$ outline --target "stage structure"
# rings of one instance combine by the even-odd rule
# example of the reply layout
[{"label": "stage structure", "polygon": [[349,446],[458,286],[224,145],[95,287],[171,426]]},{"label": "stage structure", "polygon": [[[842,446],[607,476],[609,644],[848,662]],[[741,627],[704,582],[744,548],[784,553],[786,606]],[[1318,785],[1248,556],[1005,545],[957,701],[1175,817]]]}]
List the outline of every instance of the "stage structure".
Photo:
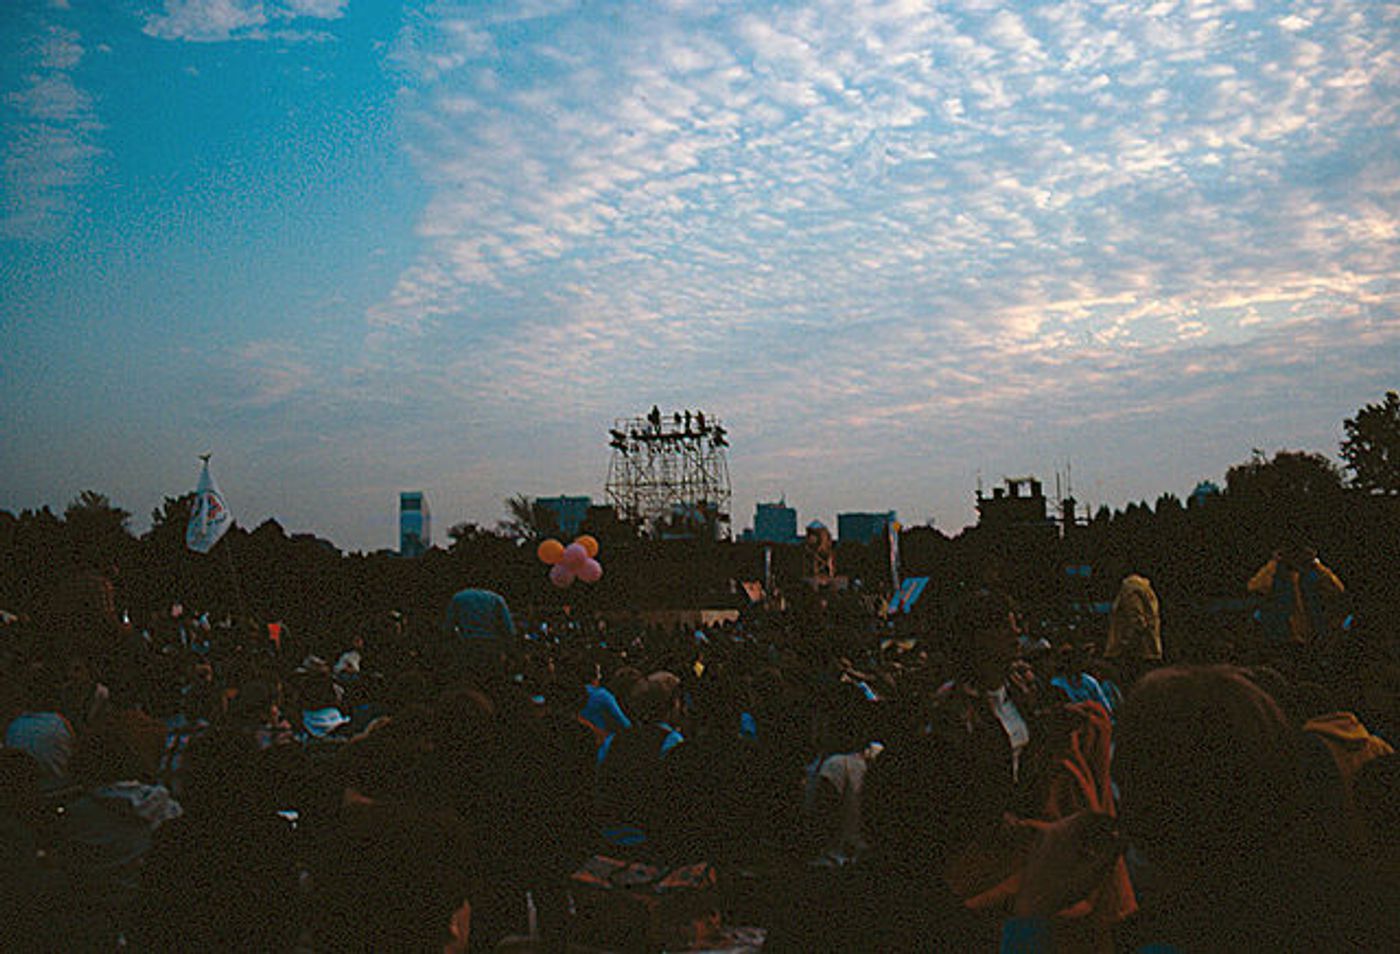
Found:
[{"label": "stage structure", "polygon": [[607,497],[621,518],[660,538],[700,537],[719,538],[730,521],[731,490],[727,462],[727,432],[719,420],[701,411],[677,411],[665,417],[655,405],[646,416],[617,420],[609,432],[612,451],[606,488]]}]

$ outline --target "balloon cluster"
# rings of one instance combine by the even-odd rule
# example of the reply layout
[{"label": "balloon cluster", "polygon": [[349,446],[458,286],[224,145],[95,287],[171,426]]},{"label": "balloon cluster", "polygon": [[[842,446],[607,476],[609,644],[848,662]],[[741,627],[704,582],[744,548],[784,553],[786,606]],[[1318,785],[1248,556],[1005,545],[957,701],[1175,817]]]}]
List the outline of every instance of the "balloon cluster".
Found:
[{"label": "balloon cluster", "polygon": [[541,561],[550,566],[549,579],[556,587],[567,588],[577,579],[590,584],[598,581],[602,575],[602,566],[596,559],[599,549],[598,541],[590,535],[582,535],[566,546],[556,539],[551,538],[542,541],[537,548],[537,555]]}]

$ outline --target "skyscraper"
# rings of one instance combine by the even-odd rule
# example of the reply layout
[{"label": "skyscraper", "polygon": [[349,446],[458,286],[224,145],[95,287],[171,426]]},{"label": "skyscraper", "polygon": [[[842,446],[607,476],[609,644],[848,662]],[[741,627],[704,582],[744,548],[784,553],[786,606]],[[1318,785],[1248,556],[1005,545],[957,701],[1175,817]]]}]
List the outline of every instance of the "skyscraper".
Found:
[{"label": "skyscraper", "polygon": [[889,527],[897,519],[895,510],[886,512],[863,512],[841,513],[837,515],[839,541],[843,543],[861,543],[866,544],[883,540]]},{"label": "skyscraper", "polygon": [[797,533],[797,514],[795,508],[787,506],[784,499],[776,503],[757,503],[752,537],[755,541],[788,544],[796,544],[800,539]]},{"label": "skyscraper", "polygon": [[429,508],[424,494],[420,491],[400,493],[399,516],[399,553],[403,556],[419,556],[431,547],[431,533]]},{"label": "skyscraper", "polygon": [[533,500],[534,505],[549,511],[555,516],[557,531],[561,536],[572,537],[578,534],[591,506],[591,499],[587,496],[572,496],[563,495],[552,497],[538,497]]}]

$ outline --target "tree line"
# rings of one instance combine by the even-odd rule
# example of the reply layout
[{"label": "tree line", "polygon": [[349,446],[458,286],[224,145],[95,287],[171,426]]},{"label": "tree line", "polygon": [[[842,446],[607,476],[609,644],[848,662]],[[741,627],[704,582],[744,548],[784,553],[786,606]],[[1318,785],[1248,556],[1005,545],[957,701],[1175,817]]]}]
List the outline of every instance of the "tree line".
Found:
[{"label": "tree line", "polygon": [[[72,575],[115,568],[118,600],[139,627],[178,601],[193,609],[261,621],[282,620],[295,631],[330,642],[346,641],[354,630],[383,625],[391,611],[406,614],[419,628],[434,628],[451,593],[469,584],[496,589],[523,613],[630,614],[665,608],[748,607],[740,582],[764,580],[765,548],[771,551],[772,578],[791,606],[838,598],[814,593],[804,582],[804,545],[771,545],[748,541],[654,540],[596,509],[583,529],[599,539],[606,573],[597,586],[556,591],[534,553],[536,541],[551,531],[551,517],[522,496],[507,501],[508,520],[494,528],[459,523],[449,531],[450,544],[410,559],[387,553],[346,553],[310,534],[289,534],[272,518],[249,530],[235,525],[209,555],[191,553],[183,543],[193,494],[165,498],[142,535],[131,532],[131,514],[100,493],[85,490],[58,515],[47,508],[0,514],[0,609],[36,619]],[[939,605],[960,588],[989,582],[1009,590],[1033,615],[1051,618],[1071,607],[1110,601],[1123,574],[1135,570],[1148,574],[1165,603],[1187,618],[1240,609],[1245,580],[1280,546],[1305,541],[1342,577],[1357,611],[1390,627],[1400,616],[1400,589],[1393,580],[1400,565],[1400,398],[1392,392],[1345,421],[1341,468],[1321,453],[1300,450],[1258,451],[1227,471],[1223,489],[1182,500],[1170,494],[1112,511],[1105,508],[1075,527],[972,527],[952,537],[928,526],[901,533],[902,574],[930,577],[924,606]],[[835,559],[849,589],[839,599],[872,607],[888,596],[890,585],[887,545],[837,542]],[[1087,577],[1065,568],[1091,567]]]}]

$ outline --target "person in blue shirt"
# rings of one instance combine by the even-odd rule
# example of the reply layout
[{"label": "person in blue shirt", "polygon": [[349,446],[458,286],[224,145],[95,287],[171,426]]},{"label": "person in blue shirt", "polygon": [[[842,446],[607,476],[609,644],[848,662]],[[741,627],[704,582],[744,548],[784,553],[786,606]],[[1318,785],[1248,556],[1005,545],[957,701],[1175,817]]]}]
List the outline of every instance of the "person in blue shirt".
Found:
[{"label": "person in blue shirt", "polygon": [[1070,703],[1095,702],[1101,705],[1110,716],[1114,716],[1114,705],[1105,689],[1088,671],[1088,660],[1083,648],[1066,645],[1059,649],[1055,658],[1055,674],[1050,681],[1051,686],[1062,691]]},{"label": "person in blue shirt", "polygon": [[585,682],[586,701],[579,713],[580,717],[591,723],[607,734],[632,728],[632,723],[610,690],[601,685],[601,678],[595,665],[592,670],[593,679]]}]

